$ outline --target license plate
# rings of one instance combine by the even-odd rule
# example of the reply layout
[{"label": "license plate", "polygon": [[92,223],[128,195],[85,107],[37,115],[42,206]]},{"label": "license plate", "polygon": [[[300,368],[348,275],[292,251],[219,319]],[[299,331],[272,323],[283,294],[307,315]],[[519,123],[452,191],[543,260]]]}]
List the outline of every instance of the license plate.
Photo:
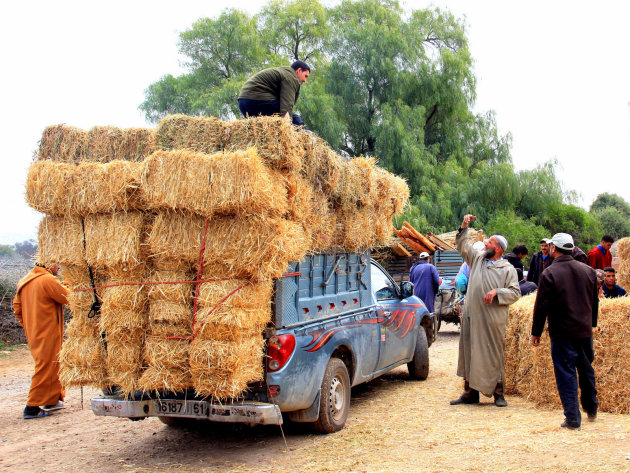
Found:
[{"label": "license plate", "polygon": [[172,400],[162,400],[157,402],[157,409],[159,414],[178,416],[208,417],[209,414],[208,403],[204,402]]}]

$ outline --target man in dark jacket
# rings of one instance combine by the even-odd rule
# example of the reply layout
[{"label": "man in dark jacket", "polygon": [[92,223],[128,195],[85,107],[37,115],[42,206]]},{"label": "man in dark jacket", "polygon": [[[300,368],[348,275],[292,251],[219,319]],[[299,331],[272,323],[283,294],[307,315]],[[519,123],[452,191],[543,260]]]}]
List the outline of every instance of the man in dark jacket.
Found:
[{"label": "man in dark jacket", "polygon": [[607,298],[614,298],[621,297],[627,295],[626,290],[620,286],[616,284],[616,276],[615,269],[611,267],[607,267],[603,270],[605,274],[603,287],[602,285],[603,296]]},{"label": "man in dark jacket", "polygon": [[541,251],[535,253],[532,257],[527,276],[527,280],[533,282],[539,286],[540,286],[540,278],[544,269],[551,265],[552,259],[549,253],[549,245],[551,240],[547,238],[543,238],[540,242],[541,247]]},{"label": "man in dark jacket", "polygon": [[423,251],[419,256],[419,260],[411,267],[409,279],[414,285],[414,294],[424,302],[429,312],[433,313],[435,297],[440,284],[440,280],[438,272],[435,266],[429,263],[429,254]]},{"label": "man in dark jacket", "polygon": [[534,308],[531,336],[532,345],[539,346],[544,324],[548,319],[548,328],[551,341],[551,353],[558,391],[564,410],[565,420],[560,427],[571,429],[579,429],[581,425],[581,416],[578,401],[578,383],[581,391],[580,401],[590,420],[595,421],[598,405],[595,377],[592,362],[594,358],[592,330],[597,324],[599,298],[595,271],[588,266],[574,260],[571,255],[574,244],[571,236],[565,233],[559,233],[552,236],[551,253],[555,263],[545,270],[542,275]]},{"label": "man in dark jacket", "polygon": [[265,69],[257,73],[246,81],[242,87],[238,99],[239,108],[244,117],[261,115],[266,116],[276,115],[292,117],[293,126],[304,126],[304,122],[299,115],[293,113],[293,108],[298,100],[301,84],[305,83],[310,74],[310,67],[302,61],[295,61],[292,65]]},{"label": "man in dark jacket", "polygon": [[521,271],[524,271],[524,266],[522,262],[523,258],[528,254],[528,248],[524,245],[516,245],[510,253],[506,253],[503,258],[508,260],[516,269],[521,269]]}]

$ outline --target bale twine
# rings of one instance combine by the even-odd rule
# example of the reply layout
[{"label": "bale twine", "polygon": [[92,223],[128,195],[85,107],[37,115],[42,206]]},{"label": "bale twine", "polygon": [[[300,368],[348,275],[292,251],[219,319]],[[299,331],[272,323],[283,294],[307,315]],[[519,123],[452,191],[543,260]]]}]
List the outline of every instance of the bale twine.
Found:
[{"label": "bale twine", "polygon": [[271,174],[258,155],[255,149],[251,148],[247,150],[209,155],[185,150],[181,151],[162,151],[154,153],[146,160],[142,187],[148,207],[154,209],[184,210],[210,217],[215,214],[230,215],[243,214],[281,216],[287,212],[287,194],[285,188],[272,180]]},{"label": "bale twine", "polygon": [[[520,394],[540,407],[559,408],[561,404],[557,392],[550,352],[550,342],[547,330],[542,334],[540,347],[534,347],[529,343],[535,294],[522,298],[510,307],[510,314],[506,334],[505,358],[506,362],[506,393],[511,394]],[[595,372],[600,411],[630,414],[630,297],[613,299],[601,299],[598,326],[593,332],[595,358],[593,364]]]}]

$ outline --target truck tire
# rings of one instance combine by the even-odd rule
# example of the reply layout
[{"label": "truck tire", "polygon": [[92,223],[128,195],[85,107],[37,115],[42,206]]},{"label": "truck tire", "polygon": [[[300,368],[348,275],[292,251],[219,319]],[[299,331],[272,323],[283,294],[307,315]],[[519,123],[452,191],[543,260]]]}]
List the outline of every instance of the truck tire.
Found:
[{"label": "truck tire", "polygon": [[314,423],[313,427],[318,431],[325,433],[331,433],[341,430],[344,426],[348,415],[350,402],[351,388],[349,375],[346,366],[342,360],[333,357],[329,361],[324,376],[321,387],[320,408],[318,420]]},{"label": "truck tire", "polygon": [[414,355],[413,359],[407,364],[410,377],[417,380],[424,380],[428,377],[429,371],[429,358],[428,343],[426,333],[424,327],[419,326]]}]

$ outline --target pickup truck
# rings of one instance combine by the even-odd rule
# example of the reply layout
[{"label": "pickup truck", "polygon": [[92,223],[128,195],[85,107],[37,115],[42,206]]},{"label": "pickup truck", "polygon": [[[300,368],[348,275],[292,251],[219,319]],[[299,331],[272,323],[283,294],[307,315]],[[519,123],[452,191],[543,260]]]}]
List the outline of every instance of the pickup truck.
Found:
[{"label": "pickup truck", "polygon": [[429,368],[429,347],[436,337],[437,321],[420,299],[413,295],[413,285],[406,281],[399,286],[387,272],[366,253],[333,253],[308,255],[303,261],[291,263],[286,275],[276,281],[275,297],[272,302],[273,322],[262,334],[268,340],[264,382],[252,383],[241,399],[218,401],[196,397],[194,392],[178,392],[140,393],[128,399],[115,394],[95,397],[90,402],[95,415],[127,417],[135,421],[155,415],[167,425],[176,425],[188,419],[202,419],[219,422],[238,422],[250,424],[283,424],[283,416],[292,421],[311,423],[316,430],[329,433],[343,429],[349,411],[351,387],[375,378],[403,364],[407,364],[411,379],[427,379]]}]

